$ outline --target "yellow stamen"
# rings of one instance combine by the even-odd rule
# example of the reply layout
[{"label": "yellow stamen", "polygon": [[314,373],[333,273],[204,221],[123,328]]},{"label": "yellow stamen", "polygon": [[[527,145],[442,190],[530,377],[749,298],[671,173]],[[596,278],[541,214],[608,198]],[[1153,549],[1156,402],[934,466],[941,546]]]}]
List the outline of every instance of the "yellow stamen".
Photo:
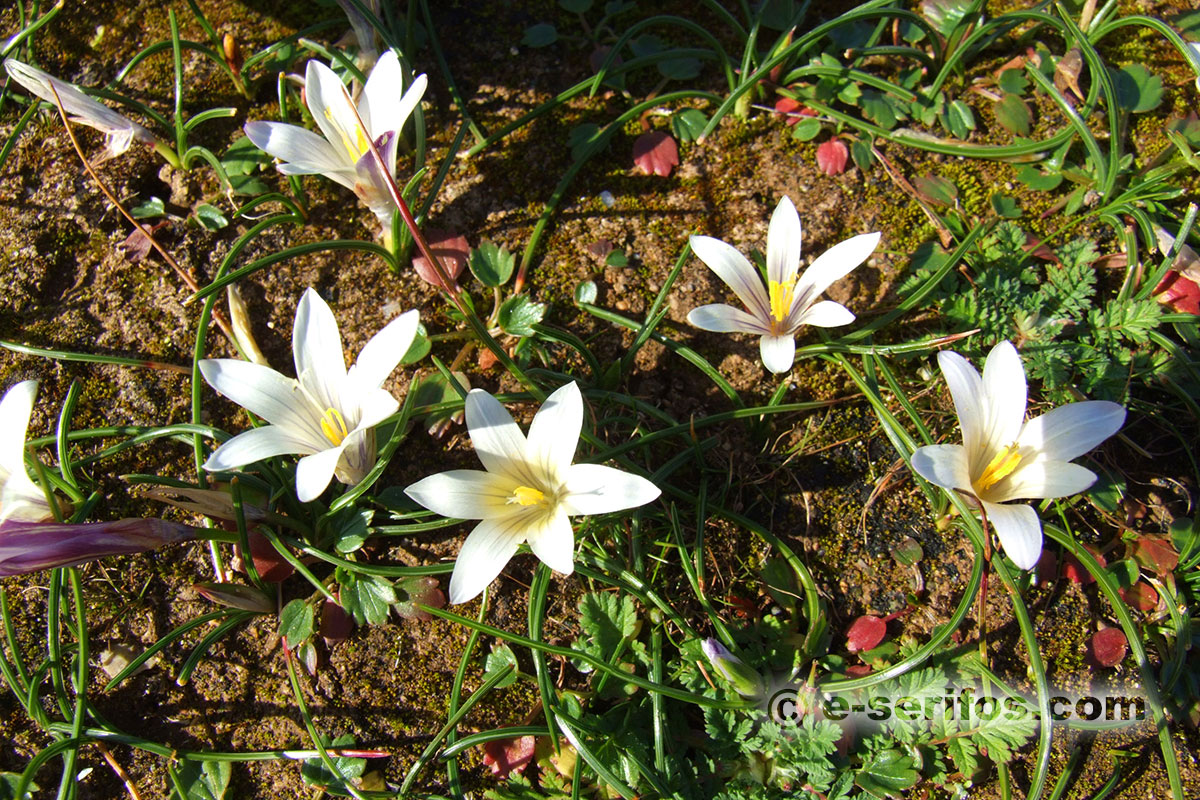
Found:
[{"label": "yellow stamen", "polygon": [[771,314],[775,321],[783,322],[791,309],[796,279],[794,278],[783,282],[769,281],[769,297]]},{"label": "yellow stamen", "polygon": [[354,134],[355,138],[352,142],[344,129],[336,123],[332,110],[327,107],[324,113],[327,118],[337,128],[343,143],[352,160],[357,161],[369,148],[368,139],[361,127],[357,125]]},{"label": "yellow stamen", "polygon": [[543,504],[546,502],[545,494],[541,490],[526,486],[518,486],[514,491],[511,497],[507,499],[506,504],[518,504],[522,506],[529,506]]},{"label": "yellow stamen", "polygon": [[349,433],[345,420],[339,411],[332,407],[328,407],[323,414],[320,423],[323,434],[336,446],[340,445]]},{"label": "yellow stamen", "polygon": [[992,458],[975,484],[975,488],[979,493],[986,490],[1013,472],[1021,462],[1021,456],[1015,443],[1003,448]]}]

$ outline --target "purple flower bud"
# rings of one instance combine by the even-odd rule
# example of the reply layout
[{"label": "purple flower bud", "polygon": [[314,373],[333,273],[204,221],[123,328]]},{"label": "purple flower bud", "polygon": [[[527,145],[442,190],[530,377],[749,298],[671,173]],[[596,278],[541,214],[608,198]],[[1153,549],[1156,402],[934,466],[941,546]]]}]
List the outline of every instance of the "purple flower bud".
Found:
[{"label": "purple flower bud", "polygon": [[58,567],[73,566],[107,556],[138,553],[175,542],[191,540],[205,532],[201,529],[157,519],[130,518],[115,521],[74,524],[43,523],[8,520],[0,523],[0,578]]}]

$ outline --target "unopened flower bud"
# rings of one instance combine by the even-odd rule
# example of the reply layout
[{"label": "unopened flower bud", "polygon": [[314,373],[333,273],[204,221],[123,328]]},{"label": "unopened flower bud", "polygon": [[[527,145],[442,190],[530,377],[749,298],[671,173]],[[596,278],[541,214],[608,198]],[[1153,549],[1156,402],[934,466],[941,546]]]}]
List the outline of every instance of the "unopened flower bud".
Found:
[{"label": "unopened flower bud", "polygon": [[717,639],[709,638],[701,643],[702,650],[715,670],[741,695],[748,698],[759,697],[764,694],[764,682],[760,675],[731,653]]}]

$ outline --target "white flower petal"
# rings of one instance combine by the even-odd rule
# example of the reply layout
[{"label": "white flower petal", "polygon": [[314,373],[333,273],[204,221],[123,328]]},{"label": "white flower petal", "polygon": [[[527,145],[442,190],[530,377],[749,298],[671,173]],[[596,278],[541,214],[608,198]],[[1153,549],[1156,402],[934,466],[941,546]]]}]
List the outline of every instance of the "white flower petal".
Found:
[{"label": "white flower petal", "polygon": [[937,486],[950,490],[961,489],[971,492],[971,481],[968,469],[967,454],[965,448],[959,445],[927,445],[914,450],[911,460],[911,466],[921,477]]},{"label": "white flower petal", "polygon": [[1035,510],[1031,506],[1020,504],[1000,504],[984,501],[983,505],[991,528],[996,532],[1006,555],[1021,569],[1028,570],[1036,566],[1041,554],[1043,536],[1041,523]]},{"label": "white flower petal", "polygon": [[1094,483],[1097,476],[1086,468],[1073,463],[1061,461],[1037,461],[1030,463],[1022,463],[1014,473],[999,482],[986,493],[988,500],[997,503],[1015,499],[1040,499],[1064,497],[1084,491]]},{"label": "white flower petal", "polygon": [[104,132],[113,137],[113,150],[120,148],[119,140],[124,141],[126,150],[133,137],[153,145],[157,140],[147,129],[89,96],[74,85],[58,79],[41,70],[10,58],[4,61],[5,69],[13,79],[31,93],[55,106],[60,102],[67,113],[75,121]]},{"label": "white flower petal", "polygon": [[294,363],[298,379],[313,396],[323,412],[327,408],[341,409],[340,395],[347,373],[340,334],[336,320],[330,308],[314,289],[307,288],[297,307],[293,330]]},{"label": "white flower petal", "polygon": [[525,437],[506,409],[492,395],[482,390],[476,389],[469,392],[465,402],[465,415],[470,437],[480,461],[489,472],[508,475],[516,479],[528,481],[527,486],[536,482],[524,462],[527,445]]},{"label": "white flower petal", "polygon": [[367,342],[360,353],[348,376],[353,384],[360,389],[379,388],[395,369],[414,341],[419,321],[418,311],[414,309],[404,313],[394,319]]},{"label": "white flower petal", "polygon": [[781,336],[763,335],[760,340],[760,353],[764,366],[773,373],[780,374],[788,372],[793,366],[795,354],[795,342],[792,334]]},{"label": "white flower petal", "polygon": [[358,112],[373,139],[385,132],[395,130],[399,127],[395,114],[401,96],[403,85],[403,73],[396,52],[389,48],[378,58],[367,79],[358,101]]},{"label": "white flower petal", "polygon": [[767,267],[769,280],[781,284],[785,284],[793,279],[798,272],[801,249],[802,228],[798,214],[790,198],[782,197],[772,215],[769,226],[767,248]]},{"label": "white flower petal", "polygon": [[724,304],[710,304],[695,308],[688,313],[687,319],[690,324],[701,329],[716,332],[735,332],[761,335],[769,333],[769,327],[758,319],[742,309]]},{"label": "white flower petal", "polygon": [[285,162],[277,167],[280,172],[288,175],[321,174],[350,189],[354,189],[354,181],[351,176],[352,164],[337,151],[322,137],[306,129],[290,124],[266,121],[256,121],[245,124],[244,129],[247,136],[255,146],[272,156]]},{"label": "white flower petal", "polygon": [[369,132],[359,124],[358,116],[344,84],[328,66],[316,60],[311,60],[307,63],[305,93],[308,107],[313,118],[325,137],[339,155],[343,155],[348,163],[356,163],[365,150]]},{"label": "white flower petal", "polygon": [[857,317],[844,306],[837,302],[825,300],[815,303],[800,314],[796,323],[797,327],[801,325],[810,325],[818,327],[834,327],[846,325],[854,321]]},{"label": "white flower petal", "polygon": [[271,368],[235,359],[206,359],[199,362],[200,371],[207,382],[220,394],[274,425],[289,429],[292,435],[311,442],[323,442],[324,438],[316,413],[295,380],[285,377]]},{"label": "white flower petal", "polygon": [[[996,450],[1010,443],[1001,443],[989,449],[985,435],[988,416],[985,404],[982,379],[977,370],[961,355],[948,351],[940,351],[938,355],[938,362],[951,393],[962,432],[969,466],[972,476],[981,471]],[[982,464],[975,464],[982,459]]]},{"label": "white flower petal", "polygon": [[295,478],[297,497],[301,502],[309,502],[319,497],[331,481],[343,451],[343,447],[333,447],[301,458],[297,464]]},{"label": "white flower petal", "polygon": [[11,520],[25,522],[41,522],[53,518],[53,512],[42,489],[26,476],[22,478],[16,476],[5,482],[0,492],[0,522]]},{"label": "white flower petal", "polygon": [[544,563],[559,574],[568,575],[573,574],[573,557],[575,546],[573,529],[567,514],[560,512],[548,516],[538,528],[529,532],[527,542],[533,553]]},{"label": "white flower petal", "polygon": [[468,536],[457,558],[449,586],[449,603],[456,604],[467,602],[480,594],[500,573],[525,539],[524,523],[511,518],[483,519]]},{"label": "white flower petal", "polygon": [[769,299],[759,273],[749,261],[733,247],[722,241],[711,237],[694,235],[690,237],[689,242],[694,253],[724,282],[732,289],[751,314],[764,321],[770,320]]},{"label": "white flower petal", "polygon": [[637,507],[655,500],[661,493],[660,489],[645,478],[606,466],[593,464],[573,464],[566,473],[566,495],[561,502],[561,508],[569,515],[594,515]]},{"label": "white flower petal", "polygon": [[30,481],[26,472],[24,459],[26,435],[29,421],[35,401],[38,387],[38,380],[27,380],[18,383],[9,388],[0,402],[0,474],[0,479],[9,480],[24,476],[26,481]]},{"label": "white flower petal", "polygon": [[512,480],[487,472],[475,470],[452,470],[427,477],[407,487],[404,491],[412,499],[423,506],[445,517],[472,519],[496,518],[513,513],[513,506],[506,504],[517,485]]},{"label": "white flower petal", "polygon": [[823,253],[806,269],[797,282],[793,304],[793,310],[811,303],[834,282],[843,277],[862,263],[877,247],[881,233],[871,233],[856,236],[838,243]]},{"label": "white flower petal", "polygon": [[1026,423],[1019,437],[1020,445],[1038,450],[1038,458],[1056,461],[1068,461],[1088,452],[1119,430],[1124,423],[1126,412],[1123,407],[1115,403],[1104,401],[1084,401],[1059,407]]},{"label": "white flower petal", "polygon": [[[374,153],[368,151],[357,161],[354,190],[360,199],[382,221],[390,218],[395,214],[396,205],[389,188],[394,167],[398,135],[394,132],[385,132],[374,142],[381,158],[376,158]],[[387,165],[387,170],[380,166],[380,159]]]},{"label": "white flower petal", "polygon": [[202,467],[209,471],[225,471],[235,469],[267,458],[289,454],[309,454],[317,451],[313,441],[297,435],[292,430],[276,425],[271,425],[245,431],[222,444],[209,458]]},{"label": "white flower petal", "polygon": [[559,388],[549,396],[535,415],[528,432],[526,455],[526,461],[544,481],[546,486],[553,487],[561,482],[575,455],[582,426],[583,412],[583,400],[577,384],[572,382]]},{"label": "white flower petal", "polygon": [[1027,387],[1025,373],[1017,350],[1009,341],[1001,341],[991,351],[986,359],[983,374],[983,389],[986,399],[987,426],[983,432],[984,440],[998,448],[1014,443],[1022,430],[1027,402]]}]

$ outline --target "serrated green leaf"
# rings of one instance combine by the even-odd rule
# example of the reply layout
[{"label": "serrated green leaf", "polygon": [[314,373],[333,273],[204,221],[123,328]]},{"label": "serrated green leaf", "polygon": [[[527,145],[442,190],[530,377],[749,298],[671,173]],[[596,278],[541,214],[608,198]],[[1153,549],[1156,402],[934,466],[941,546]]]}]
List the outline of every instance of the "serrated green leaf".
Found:
[{"label": "serrated green leaf", "polygon": [[228,226],[229,221],[217,207],[207,203],[202,203],[195,209],[195,216],[201,226],[208,230],[212,231],[219,230]]},{"label": "serrated green leaf", "polygon": [[1003,71],[998,80],[998,85],[1001,90],[1007,93],[1017,95],[1023,95],[1028,87],[1029,82],[1023,70],[1015,68],[1011,68]]},{"label": "serrated green leaf", "polygon": [[312,606],[300,598],[289,602],[283,609],[280,614],[279,634],[286,639],[289,647],[294,647],[311,637],[313,631],[314,613]]},{"label": "serrated green leaf", "polygon": [[605,261],[606,265],[619,268],[626,267],[629,262],[627,254],[622,250],[617,249],[612,251],[606,256]]},{"label": "serrated green leaf", "polygon": [[1020,136],[1028,136],[1032,126],[1032,115],[1028,106],[1024,100],[1016,94],[1006,93],[994,106],[994,112],[999,123],[1010,132]]},{"label": "serrated green leaf", "polygon": [[510,674],[495,685],[497,689],[504,688],[516,682],[519,676],[518,672],[519,666],[515,655],[510,647],[503,643],[495,643],[487,658],[485,664],[485,675],[507,667],[511,667]]},{"label": "serrated green leaf", "polygon": [[619,596],[606,593],[587,593],[580,601],[580,624],[583,632],[581,642],[587,651],[602,659],[608,659],[616,650],[622,639],[633,636],[637,624],[636,610],[632,598],[624,594]]},{"label": "serrated green leaf", "polygon": [[[319,757],[303,760],[301,767],[301,777],[304,782],[311,785],[323,787],[327,793],[343,796],[348,795],[344,779],[352,780],[361,777],[365,771],[366,759],[335,755],[331,757],[342,777],[337,776],[328,769]],[[331,744],[326,737],[321,736],[322,744],[328,749],[348,748],[356,743],[353,735],[345,734],[334,739]]]},{"label": "serrated green leaf", "polygon": [[339,597],[341,605],[354,619],[357,625],[371,624],[376,625],[383,624],[387,619],[392,604],[398,601],[393,585],[384,577],[372,575],[353,575],[339,570],[338,575],[341,586]]},{"label": "serrated green leaf", "polygon": [[243,135],[233,142],[220,159],[222,165],[231,180],[235,175],[244,177],[252,174],[258,167],[271,163],[271,157],[254,145],[250,139]]},{"label": "serrated green leaf", "polygon": [[165,206],[162,200],[156,196],[152,196],[149,200],[131,208],[129,213],[136,219],[146,219],[161,216],[165,214]]},{"label": "serrated green leaf", "polygon": [[916,784],[919,774],[914,767],[912,758],[893,748],[877,753],[855,773],[855,783],[867,793],[877,798],[898,798],[903,796],[903,792]]},{"label": "serrated green leaf", "polygon": [[593,304],[596,300],[598,292],[596,284],[592,281],[584,281],[577,285],[574,292],[574,299],[577,304]]},{"label": "serrated green leaf", "polygon": [[971,131],[976,130],[976,123],[973,110],[960,100],[954,100],[949,103],[942,115],[943,126],[957,139],[967,139]]},{"label": "serrated green leaf", "polygon": [[931,175],[916,175],[913,180],[914,187],[922,194],[934,202],[944,206],[954,206],[958,197],[958,187],[949,180],[939,176]]},{"label": "serrated green leaf", "polygon": [[374,510],[362,510],[350,507],[337,513],[330,523],[330,527],[333,537],[335,550],[343,555],[356,551],[364,544],[370,533],[369,526],[373,518]]},{"label": "serrated green leaf", "polygon": [[1043,172],[1033,165],[1022,165],[1016,171],[1016,178],[1033,191],[1047,191],[1055,189],[1063,182],[1063,175],[1058,172]]},{"label": "serrated green leaf", "polygon": [[511,297],[501,306],[499,317],[499,323],[502,330],[511,335],[521,337],[531,336],[534,332],[533,326],[541,321],[545,312],[545,305],[531,301],[527,296],[522,294]]},{"label": "serrated green leaf", "polygon": [[184,790],[183,796],[173,788],[170,800],[223,800],[231,778],[232,770],[230,763],[221,761],[206,761],[200,762],[189,760],[183,762],[176,771]]},{"label": "serrated green leaf", "polygon": [[1161,104],[1163,97],[1163,81],[1141,64],[1129,64],[1111,73],[1116,91],[1117,101],[1120,106],[1131,113],[1141,113],[1152,110]]},{"label": "serrated green leaf", "polygon": [[428,337],[427,332],[423,323],[418,323],[416,335],[408,349],[400,360],[400,365],[406,365],[416,363],[425,357],[431,351],[431,342]]},{"label": "serrated green leaf", "polygon": [[548,46],[556,42],[558,38],[557,31],[554,25],[549,23],[538,23],[526,29],[521,42],[524,45],[535,48],[540,48]]},{"label": "serrated green leaf", "polygon": [[703,131],[708,122],[708,118],[703,112],[693,108],[686,108],[675,112],[671,118],[671,125],[676,138],[682,142],[691,142],[696,140]]},{"label": "serrated green leaf", "polygon": [[498,287],[504,285],[512,275],[515,265],[515,256],[504,247],[496,245],[490,242],[485,242],[470,253],[469,266],[472,272],[486,287]]},{"label": "serrated green leaf", "polygon": [[1021,209],[1016,200],[1013,198],[996,193],[991,196],[990,201],[993,209],[999,216],[1011,219],[1019,218],[1022,214]]},{"label": "serrated green leaf", "polygon": [[799,141],[810,141],[820,134],[822,130],[822,124],[817,118],[807,117],[802,119],[793,126],[792,131],[793,138]]},{"label": "serrated green leaf", "polygon": [[572,128],[568,135],[568,145],[571,151],[571,156],[574,161],[581,160],[590,153],[594,143],[598,139],[601,130],[600,126],[593,123],[584,123]]},{"label": "serrated green leaf", "polygon": [[893,108],[881,93],[873,90],[863,90],[859,106],[864,115],[882,128],[891,129],[896,125],[897,119]]},{"label": "serrated green leaf", "polygon": [[858,139],[850,143],[850,152],[855,164],[861,170],[867,170],[874,162],[875,156],[870,145],[862,140]]}]

